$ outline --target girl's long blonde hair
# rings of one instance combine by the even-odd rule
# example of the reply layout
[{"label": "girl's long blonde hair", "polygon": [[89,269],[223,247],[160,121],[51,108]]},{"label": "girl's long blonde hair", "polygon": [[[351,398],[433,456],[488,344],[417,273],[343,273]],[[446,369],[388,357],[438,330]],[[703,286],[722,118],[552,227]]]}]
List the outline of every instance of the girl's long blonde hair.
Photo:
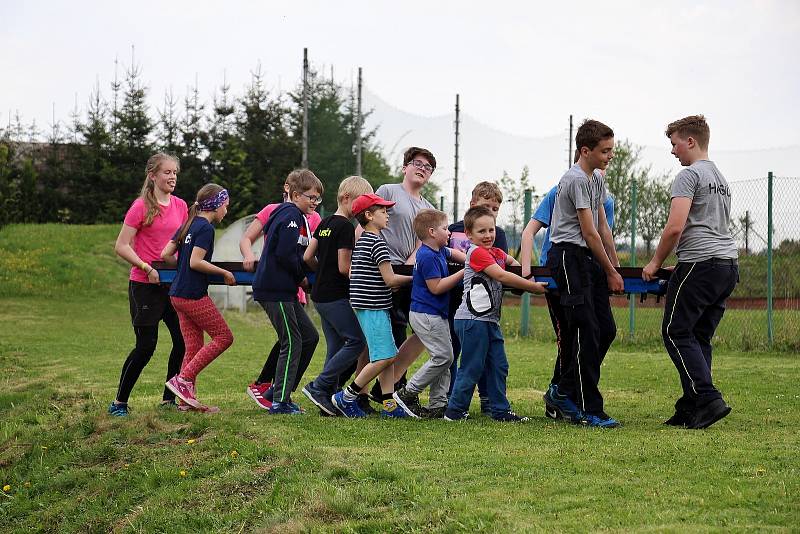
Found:
[{"label": "girl's long blonde hair", "polygon": [[159,206],[154,191],[155,186],[154,181],[150,179],[150,175],[156,173],[159,169],[162,162],[167,160],[174,161],[180,171],[180,164],[178,158],[172,155],[160,152],[152,155],[147,161],[145,171],[145,179],[140,194],[140,196],[145,204],[146,210],[146,214],[144,222],[145,227],[151,225],[154,219],[159,214]]}]

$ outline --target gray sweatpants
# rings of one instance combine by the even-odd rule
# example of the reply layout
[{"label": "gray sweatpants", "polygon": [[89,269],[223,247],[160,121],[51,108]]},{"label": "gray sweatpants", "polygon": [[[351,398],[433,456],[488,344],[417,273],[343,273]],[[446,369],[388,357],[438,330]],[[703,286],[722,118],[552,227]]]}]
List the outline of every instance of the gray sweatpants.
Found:
[{"label": "gray sweatpants", "polygon": [[280,345],[280,350],[275,373],[273,398],[275,402],[288,402],[294,384],[300,380],[314,354],[319,338],[315,327],[307,315],[302,305],[297,302],[266,302],[258,301],[264,309],[277,334]]},{"label": "gray sweatpants", "polygon": [[406,386],[409,391],[418,394],[422,392],[426,387],[430,386],[429,399],[429,408],[447,407],[447,394],[450,384],[450,367],[454,358],[449,325],[447,319],[434,315],[411,311],[409,317],[409,323],[430,354],[430,358],[413,376]]}]

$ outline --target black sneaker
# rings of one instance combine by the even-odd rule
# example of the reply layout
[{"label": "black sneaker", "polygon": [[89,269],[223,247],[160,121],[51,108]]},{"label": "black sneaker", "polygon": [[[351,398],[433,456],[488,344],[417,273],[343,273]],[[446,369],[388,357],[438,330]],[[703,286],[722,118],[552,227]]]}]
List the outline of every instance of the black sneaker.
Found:
[{"label": "black sneaker", "polygon": [[466,421],[469,416],[469,412],[459,412],[453,409],[447,408],[445,411],[443,418],[446,421],[454,422],[455,421]]},{"label": "black sneaker", "polygon": [[555,420],[562,419],[562,415],[558,410],[546,404],[544,413],[545,417],[551,419]]},{"label": "black sneaker", "polygon": [[357,403],[361,410],[368,415],[374,414],[378,412],[371,406],[370,397],[366,394],[359,394],[358,396]]},{"label": "black sneaker", "polygon": [[302,389],[302,393],[323,412],[327,412],[327,415],[334,416],[338,414],[339,410],[335,407],[331,401],[331,395],[315,387],[313,380]]},{"label": "black sneaker", "polygon": [[382,390],[379,381],[376,380],[373,385],[368,394],[369,400],[370,400],[378,404],[382,404]]},{"label": "black sneaker", "polygon": [[403,388],[393,393],[393,398],[404,410],[407,414],[414,418],[419,418],[422,416],[423,410],[419,402],[418,394],[408,391],[404,386]]},{"label": "black sneaker", "polygon": [[423,407],[423,412],[421,417],[425,419],[443,419],[446,411],[446,406],[440,406],[442,407],[433,408]]},{"label": "black sneaker", "polygon": [[731,407],[727,405],[723,399],[719,398],[714,400],[702,407],[696,410],[694,417],[691,423],[687,425],[687,428],[696,429],[702,429],[707,428],[728,415],[731,411]]},{"label": "black sneaker", "polygon": [[492,415],[492,419],[496,421],[503,422],[516,422],[521,423],[530,421],[530,418],[522,416],[518,416],[515,412],[509,410],[506,412],[504,412],[499,415]]},{"label": "black sneaker", "polygon": [[662,423],[669,426],[687,426],[692,420],[695,415],[691,412],[680,410],[681,411],[676,411],[674,415]]}]

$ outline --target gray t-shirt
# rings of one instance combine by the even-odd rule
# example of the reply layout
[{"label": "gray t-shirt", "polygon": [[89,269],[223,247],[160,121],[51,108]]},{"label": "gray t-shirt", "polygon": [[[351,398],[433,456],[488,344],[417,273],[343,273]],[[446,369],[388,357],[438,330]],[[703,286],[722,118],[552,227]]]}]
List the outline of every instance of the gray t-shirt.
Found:
[{"label": "gray t-shirt", "polygon": [[377,189],[376,194],[387,200],[396,202],[394,206],[388,209],[389,217],[389,226],[380,233],[389,248],[390,260],[392,264],[404,264],[416,247],[417,238],[413,228],[413,222],[417,213],[423,209],[434,209],[433,205],[425,199],[421,197],[417,199],[413,197],[403,189],[402,184],[383,184]]},{"label": "gray t-shirt", "polygon": [[737,247],[729,228],[731,203],[731,190],[726,180],[714,163],[708,160],[699,160],[679,172],[671,186],[671,197],[691,198],[692,202],[685,226],[677,246],[676,253],[680,262],[698,262],[713,258],[734,259],[738,257]]},{"label": "gray t-shirt", "polygon": [[[485,268],[494,263],[506,269],[507,256],[501,249],[494,247],[488,250],[471,245],[466,253],[463,282],[464,290],[462,302],[454,315],[454,319],[463,319],[499,323],[502,307],[503,287],[501,282],[488,276],[483,272]],[[475,284],[481,284],[475,302],[470,297]],[[480,315],[476,315],[473,311],[477,307],[483,307]],[[479,278],[482,282],[476,282]]]},{"label": "gray t-shirt", "polygon": [[607,196],[604,176],[598,171],[594,171],[591,177],[588,177],[576,162],[559,181],[550,227],[550,240],[553,244],[564,243],[570,243],[584,247],[587,246],[582,234],[577,209],[590,208],[594,224],[598,229],[599,206],[605,202]]}]

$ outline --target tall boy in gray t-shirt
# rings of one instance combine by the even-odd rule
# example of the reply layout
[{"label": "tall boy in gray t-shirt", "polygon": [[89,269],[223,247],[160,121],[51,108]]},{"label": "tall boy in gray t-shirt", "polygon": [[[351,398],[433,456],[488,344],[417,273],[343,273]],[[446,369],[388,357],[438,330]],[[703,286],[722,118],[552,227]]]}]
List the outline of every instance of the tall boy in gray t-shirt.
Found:
[{"label": "tall boy in gray t-shirt", "polygon": [[606,428],[617,427],[619,423],[605,413],[603,399],[599,390],[600,366],[616,334],[616,327],[610,307],[609,292],[621,292],[624,288],[622,279],[615,269],[619,264],[614,245],[613,236],[606,220],[603,205],[606,195],[604,179],[595,169],[604,170],[613,156],[614,134],[611,128],[595,120],[587,120],[577,129],[576,144],[580,153],[578,161],[562,178],[559,184],[551,221],[551,243],[547,263],[557,284],[560,302],[564,312],[566,323],[560,337],[574,341],[569,348],[572,353],[563,355],[566,365],[557,383],[551,384],[544,396],[547,412],[578,424]]},{"label": "tall boy in gray t-shirt", "polygon": [[653,258],[643,270],[643,278],[650,281],[671,252],[677,247],[678,263],[669,281],[662,327],[662,335],[665,346],[679,374],[683,395],[675,404],[675,414],[664,424],[697,429],[709,427],[732,411],[712,382],[712,339],[725,310],[725,303],[738,281],[737,247],[729,231],[731,200],[731,191],[727,182],[714,163],[708,160],[709,127],[702,114],[683,118],[668,125],[666,133],[672,145],[672,152],[685,168],[678,173],[672,185],[669,217]]},{"label": "tall boy in gray t-shirt", "polygon": [[[411,147],[405,151],[403,159],[403,182],[396,184],[383,184],[377,189],[376,194],[395,203],[388,211],[391,224],[381,232],[381,236],[386,241],[392,265],[414,264],[416,253],[421,243],[413,229],[413,222],[417,213],[423,209],[435,209],[421,194],[422,189],[430,178],[436,167],[436,158],[427,148]],[[408,286],[400,288],[392,293],[392,306],[390,316],[394,341],[399,350],[394,366],[397,389],[405,385],[405,372],[412,362],[417,359],[425,347],[416,335],[407,338],[406,334],[411,301],[411,290]],[[379,390],[375,387],[372,393],[374,399]]]}]

